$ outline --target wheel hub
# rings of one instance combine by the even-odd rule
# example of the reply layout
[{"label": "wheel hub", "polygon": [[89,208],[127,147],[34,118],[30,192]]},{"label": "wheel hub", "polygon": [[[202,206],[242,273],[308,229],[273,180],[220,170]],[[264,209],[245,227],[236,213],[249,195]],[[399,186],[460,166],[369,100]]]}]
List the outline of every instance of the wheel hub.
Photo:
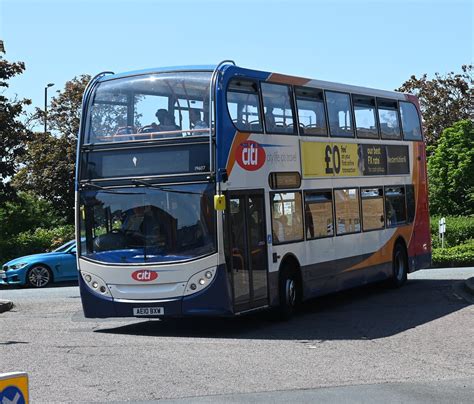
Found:
[{"label": "wheel hub", "polygon": [[50,276],[48,270],[45,268],[40,267],[36,267],[31,270],[29,276],[29,280],[31,284],[37,287],[42,287],[46,285],[49,281],[50,280]]},{"label": "wheel hub", "polygon": [[296,288],[295,283],[293,279],[288,279],[286,285],[287,298],[288,302],[291,306],[295,306],[296,300]]}]

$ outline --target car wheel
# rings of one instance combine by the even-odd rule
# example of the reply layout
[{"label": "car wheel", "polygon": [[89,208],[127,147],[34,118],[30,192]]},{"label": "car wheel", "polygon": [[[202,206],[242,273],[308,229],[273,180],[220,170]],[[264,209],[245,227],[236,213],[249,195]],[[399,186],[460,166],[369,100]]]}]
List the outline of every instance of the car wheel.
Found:
[{"label": "car wheel", "polygon": [[280,301],[279,314],[281,319],[286,320],[290,318],[293,314],[298,304],[300,298],[299,293],[299,286],[297,280],[296,271],[290,265],[286,265],[281,269],[280,284]]},{"label": "car wheel", "polygon": [[27,285],[33,287],[37,288],[41,288],[45,287],[51,283],[53,278],[52,274],[50,269],[45,266],[41,265],[36,265],[29,269],[26,277]]},{"label": "car wheel", "polygon": [[393,255],[392,266],[392,277],[390,281],[390,286],[397,288],[401,287],[405,283],[407,279],[408,266],[408,262],[406,252],[404,247],[398,242],[395,246]]}]

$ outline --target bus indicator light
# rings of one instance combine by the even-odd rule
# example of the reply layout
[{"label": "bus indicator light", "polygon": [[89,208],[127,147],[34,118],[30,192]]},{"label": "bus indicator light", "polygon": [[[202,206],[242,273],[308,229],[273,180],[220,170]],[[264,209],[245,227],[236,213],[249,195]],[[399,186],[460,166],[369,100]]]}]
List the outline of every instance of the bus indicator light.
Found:
[{"label": "bus indicator light", "polygon": [[240,167],[246,170],[251,171],[255,171],[259,169],[264,165],[266,158],[266,154],[264,148],[258,143],[254,141],[247,141],[240,144],[236,152],[236,160]]},{"label": "bus indicator light", "polygon": [[155,271],[143,270],[139,270],[132,273],[132,278],[137,281],[144,282],[152,281],[158,278],[158,273],[154,272]]}]

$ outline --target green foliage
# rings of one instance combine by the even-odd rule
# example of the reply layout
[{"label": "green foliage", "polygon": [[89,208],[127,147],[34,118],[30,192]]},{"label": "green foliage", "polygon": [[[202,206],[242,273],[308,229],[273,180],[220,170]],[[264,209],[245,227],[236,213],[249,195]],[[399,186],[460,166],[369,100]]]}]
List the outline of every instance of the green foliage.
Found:
[{"label": "green foliage", "polygon": [[6,202],[0,209],[0,240],[8,238],[25,231],[39,227],[47,228],[56,226],[61,224],[65,224],[63,219],[55,214],[51,203],[30,193],[20,193],[15,201]]},{"label": "green foliage", "polygon": [[431,148],[432,154],[428,160],[429,193],[430,201],[430,209],[433,214],[440,215],[474,215],[474,123],[468,119],[456,123],[451,127],[444,130],[439,140],[436,148]]},{"label": "green foliage", "polygon": [[433,249],[432,254],[432,262],[434,267],[449,267],[470,266],[474,266],[474,240],[470,240],[469,242],[453,247],[447,248],[437,248]]},{"label": "green foliage", "polygon": [[14,258],[27,255],[50,251],[58,247],[68,241],[74,238],[74,226],[67,225],[66,225],[48,229],[42,228],[36,228],[35,230],[22,232],[10,238],[0,240],[0,265]]},{"label": "green foliage", "polygon": [[27,153],[22,160],[23,165],[14,178],[13,182],[15,187],[23,191],[33,192],[42,198],[50,202],[53,209],[70,224],[74,224],[74,172],[75,146],[65,137],[58,138],[48,133],[36,133],[34,139],[29,142]]},{"label": "green foliage", "polygon": [[73,237],[73,226],[65,226],[65,220],[56,214],[51,203],[32,194],[26,193],[20,193],[15,201],[6,202],[0,209],[0,264],[6,261],[19,256],[40,252],[53,248],[64,239],[68,240]]},{"label": "green foliage", "polygon": [[85,74],[66,82],[64,90],[60,91],[57,96],[52,99],[50,108],[48,112],[48,120],[50,127],[62,137],[67,137],[75,144],[79,130],[81,110],[82,106],[82,97],[86,87],[91,79],[90,75]]},{"label": "green foliage", "polygon": [[[24,154],[24,146],[30,135],[30,133],[19,119],[23,113],[24,106],[30,104],[30,100],[10,100],[0,94],[0,205],[15,197],[15,190],[11,185],[10,179],[14,174],[17,168],[17,158]],[[21,62],[11,63],[7,61],[0,56],[0,88],[9,88],[8,80],[13,77],[22,73],[26,66]]]},{"label": "green foliage", "polygon": [[[445,247],[453,247],[474,239],[474,216],[466,217],[446,216]],[[440,216],[433,216],[430,220],[432,244],[434,248],[441,247],[441,242],[438,235],[439,229],[439,222]]]},{"label": "green foliage", "polygon": [[[70,224],[74,224],[74,184],[76,149],[77,135],[79,130],[82,96],[86,86],[90,79],[90,75],[81,75],[65,83],[64,90],[60,91],[57,96],[52,99],[48,114],[48,122],[54,133],[35,133],[32,139],[28,142],[26,154],[20,160],[22,167],[15,176],[13,182],[15,187],[23,191],[31,191],[52,203],[54,209]],[[40,122],[44,117],[44,113],[37,108],[36,119]]]},{"label": "green foliage", "polygon": [[472,119],[472,101],[474,97],[474,81],[472,75],[473,65],[463,65],[459,73],[451,72],[445,75],[436,73],[434,78],[429,79],[425,73],[420,79],[413,75],[396,91],[406,92],[416,95],[419,100],[422,113],[424,132],[425,138],[428,145],[434,145],[444,129],[449,127],[459,120]]}]

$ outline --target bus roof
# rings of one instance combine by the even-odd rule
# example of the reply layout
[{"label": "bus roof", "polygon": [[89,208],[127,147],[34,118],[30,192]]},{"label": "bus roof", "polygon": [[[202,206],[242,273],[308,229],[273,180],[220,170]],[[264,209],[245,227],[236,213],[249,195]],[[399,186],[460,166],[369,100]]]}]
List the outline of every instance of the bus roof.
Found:
[{"label": "bus roof", "polygon": [[[372,88],[322,80],[312,79],[289,75],[245,68],[237,66],[230,66],[232,69],[258,73],[260,75],[267,77],[266,81],[305,86],[336,91],[346,92],[364,95],[368,95],[386,98],[393,98],[405,100],[405,93],[393,91]],[[168,72],[204,71],[214,71],[218,65],[189,65],[187,66],[179,66],[161,67],[138,70],[103,76],[98,81],[104,81],[132,76]],[[229,67],[228,64],[223,66]]]},{"label": "bus roof", "polygon": [[173,72],[198,71],[213,71],[218,65],[191,65],[189,66],[177,66],[161,67],[151,68],[139,70],[130,71],[114,74],[102,76],[98,81],[104,81],[126,77],[139,75],[143,75],[156,73]]}]

